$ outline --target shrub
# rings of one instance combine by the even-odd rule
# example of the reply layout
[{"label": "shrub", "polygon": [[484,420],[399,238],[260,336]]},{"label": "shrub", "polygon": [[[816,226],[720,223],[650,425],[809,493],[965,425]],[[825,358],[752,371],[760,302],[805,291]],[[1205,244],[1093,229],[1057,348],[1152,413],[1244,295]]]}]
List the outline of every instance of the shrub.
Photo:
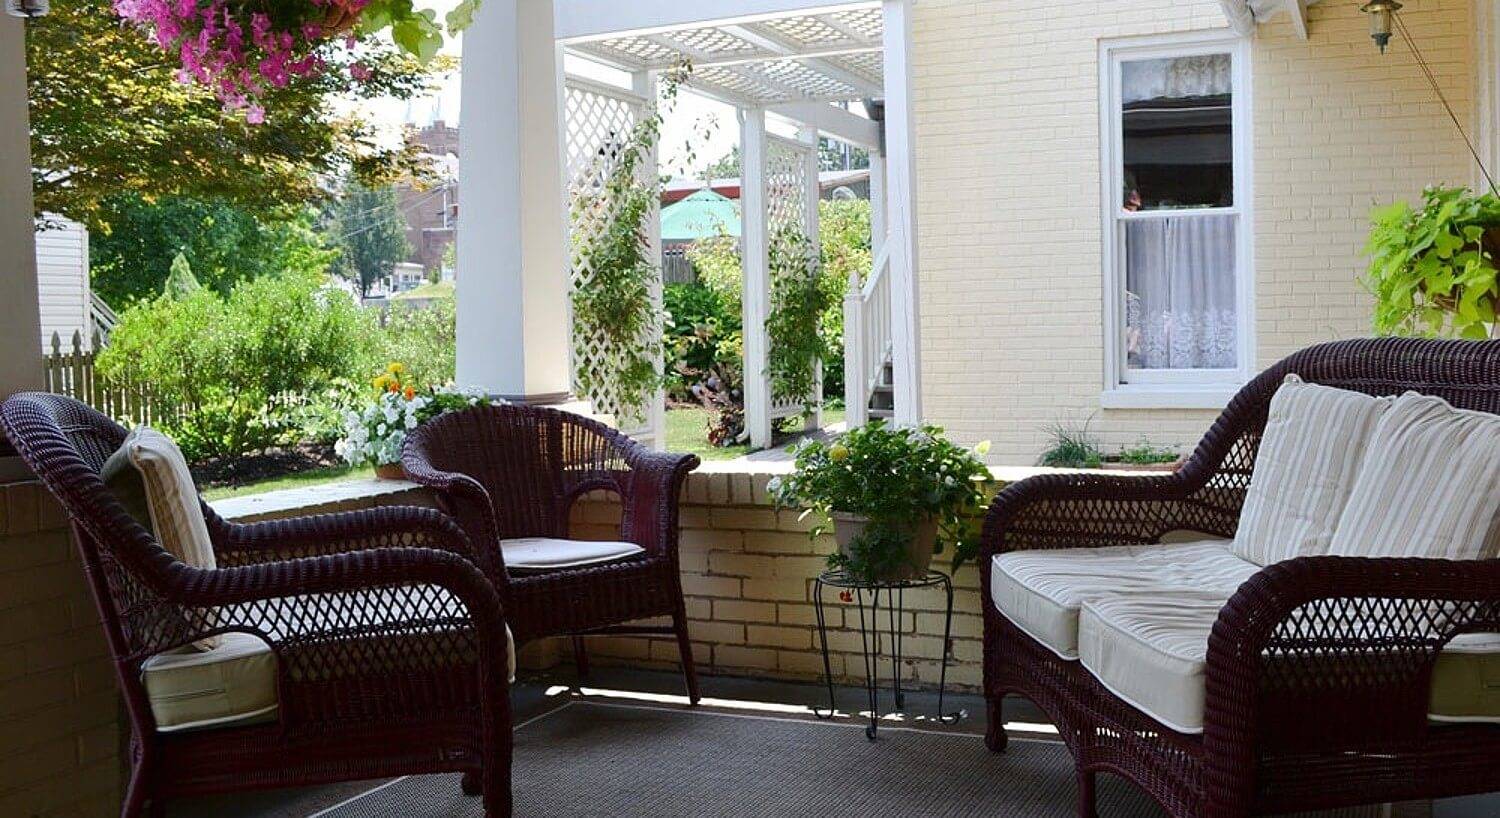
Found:
[{"label": "shrub", "polygon": [[340,383],[369,360],[373,318],[359,309],[344,292],[323,288],[324,276],[308,274],[260,278],[236,284],[226,299],[206,287],[175,298],[165,296],[127,309],[98,360],[99,375],[108,380],[146,385],[158,410],[158,426],[176,438],[190,459],[237,456],[278,443],[300,432],[296,424],[311,404],[339,391]]},{"label": "shrub", "polygon": [[1103,455],[1097,439],[1091,432],[1091,418],[1080,425],[1074,425],[1059,421],[1047,431],[1053,443],[1039,458],[1038,465],[1061,468],[1099,468],[1103,460]]},{"label": "shrub", "polygon": [[[727,357],[740,355],[739,342],[730,342],[732,336],[737,338],[741,331],[741,314],[726,309],[723,297],[713,289],[702,283],[677,283],[665,285],[663,293],[664,305],[668,316],[664,344],[668,358],[668,388],[670,397],[679,401],[692,399],[691,386],[717,372],[723,372]],[[735,372],[739,368],[737,359],[732,362]]]},{"label": "shrub", "polygon": [[362,382],[381,370],[386,361],[401,361],[406,367],[406,381],[421,389],[453,382],[455,375],[456,326],[455,300],[447,298],[437,298],[425,307],[394,307],[386,314],[375,343],[371,344],[376,360],[367,362],[361,371],[354,373]]}]

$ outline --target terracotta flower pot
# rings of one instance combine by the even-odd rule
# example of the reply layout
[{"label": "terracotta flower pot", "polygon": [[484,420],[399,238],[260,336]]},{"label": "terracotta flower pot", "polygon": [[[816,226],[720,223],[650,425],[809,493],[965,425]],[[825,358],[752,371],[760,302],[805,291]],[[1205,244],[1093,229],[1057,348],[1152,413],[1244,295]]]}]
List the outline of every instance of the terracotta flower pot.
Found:
[{"label": "terracotta flower pot", "polygon": [[[875,578],[882,581],[896,581],[917,579],[927,575],[935,549],[937,534],[937,521],[931,517],[911,524],[906,541],[906,557],[899,566],[887,575],[880,575]],[[850,556],[850,544],[865,531],[869,524],[869,519],[862,515],[834,511],[831,515],[835,528],[835,537],[842,555]]]},{"label": "terracotta flower pot", "polygon": [[375,467],[376,478],[392,480],[403,480],[407,479],[407,475],[401,463],[391,463],[387,464],[380,464]]}]

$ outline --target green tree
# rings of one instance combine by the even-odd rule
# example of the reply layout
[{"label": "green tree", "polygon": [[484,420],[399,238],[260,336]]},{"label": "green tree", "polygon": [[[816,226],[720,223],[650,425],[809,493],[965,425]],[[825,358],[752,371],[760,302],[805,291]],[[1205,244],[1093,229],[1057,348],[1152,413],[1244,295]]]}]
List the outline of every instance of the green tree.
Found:
[{"label": "green tree", "polygon": [[356,182],[349,185],[335,207],[332,222],[335,239],[340,253],[336,266],[338,274],[355,283],[362,296],[368,295],[371,285],[392,273],[394,265],[405,260],[411,254],[411,247],[405,236],[407,226],[395,188],[390,186],[370,188]]},{"label": "green tree", "polygon": [[136,193],[108,195],[96,215],[97,227],[90,240],[91,276],[94,291],[116,308],[123,308],[136,300],[153,298],[160,293],[177,256],[182,255],[199,283],[226,296],[236,283],[270,274],[322,272],[336,256],[313,230],[313,216],[307,209],[258,215],[228,202],[170,195],[152,203]]},{"label": "green tree", "polygon": [[[56,3],[44,23],[27,27],[29,92],[36,212],[62,214],[98,230],[97,215],[108,194],[133,191],[149,199],[170,195],[187,195],[239,205],[261,212],[322,200],[325,195],[321,180],[351,171],[367,181],[394,178],[420,167],[415,148],[381,148],[370,125],[340,112],[348,99],[409,98],[427,90],[435,73],[452,66],[436,60],[429,68],[387,46],[355,55],[334,42],[320,55],[330,64],[325,72],[270,91],[264,99],[269,113],[264,125],[249,125],[239,116],[228,114],[206,89],[176,82],[177,62],[138,31],[122,25],[107,0]],[[350,67],[356,60],[371,71],[366,81],[352,79]]]},{"label": "green tree", "polygon": [[163,289],[163,295],[174,300],[184,298],[201,289],[201,284],[197,281],[185,256],[179,253],[172,261],[168,277]]},{"label": "green tree", "polygon": [[739,146],[735,146],[726,154],[704,169],[703,178],[708,181],[721,178],[737,177],[741,175],[741,154]]}]

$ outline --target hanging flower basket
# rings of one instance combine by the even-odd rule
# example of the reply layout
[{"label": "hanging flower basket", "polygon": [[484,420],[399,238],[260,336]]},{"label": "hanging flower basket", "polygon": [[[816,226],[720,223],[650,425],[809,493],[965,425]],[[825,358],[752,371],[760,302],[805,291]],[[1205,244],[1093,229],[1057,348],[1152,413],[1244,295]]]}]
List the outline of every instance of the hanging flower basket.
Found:
[{"label": "hanging flower basket", "polygon": [[[114,0],[114,12],[148,36],[159,48],[181,61],[176,80],[209,88],[228,111],[243,111],[247,123],[259,124],[267,115],[261,100],[271,90],[324,71],[335,49],[353,50],[362,41],[386,30],[398,48],[425,61],[436,55],[444,40],[444,30],[432,9],[416,10],[409,0]],[[446,31],[456,34],[468,25],[480,0],[463,0],[446,16]],[[348,68],[357,80],[367,79],[369,68],[357,62]]]}]

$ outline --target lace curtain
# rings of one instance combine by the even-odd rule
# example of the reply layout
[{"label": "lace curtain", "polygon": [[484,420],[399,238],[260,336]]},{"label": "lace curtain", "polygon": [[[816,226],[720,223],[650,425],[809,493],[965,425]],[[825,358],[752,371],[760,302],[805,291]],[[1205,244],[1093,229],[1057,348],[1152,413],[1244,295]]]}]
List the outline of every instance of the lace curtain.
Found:
[{"label": "lace curtain", "polygon": [[1185,98],[1230,95],[1233,89],[1230,54],[1213,54],[1162,59],[1132,61],[1122,64],[1122,102],[1126,105],[1144,100]]},{"label": "lace curtain", "polygon": [[1126,222],[1127,302],[1127,364],[1133,369],[1228,369],[1238,366],[1236,290],[1235,284],[1237,215],[1197,215]]}]

